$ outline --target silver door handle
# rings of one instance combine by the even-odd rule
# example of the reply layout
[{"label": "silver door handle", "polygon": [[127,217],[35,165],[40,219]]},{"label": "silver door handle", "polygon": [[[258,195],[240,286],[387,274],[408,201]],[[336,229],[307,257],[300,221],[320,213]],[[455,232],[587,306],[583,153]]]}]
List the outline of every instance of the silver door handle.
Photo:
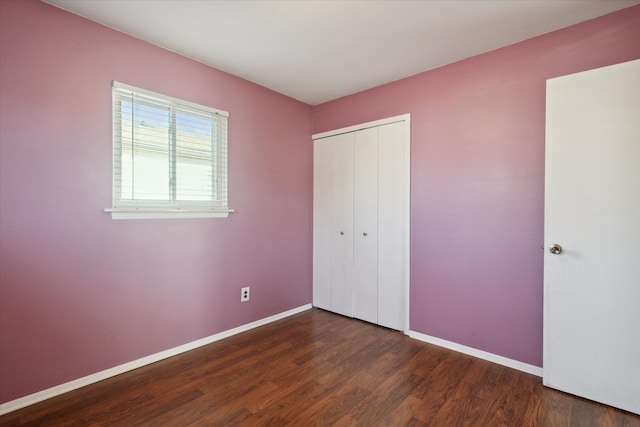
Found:
[{"label": "silver door handle", "polygon": [[340,235],[344,235],[344,231],[340,231]]},{"label": "silver door handle", "polygon": [[549,246],[549,250],[552,254],[556,255],[562,253],[563,249],[562,248],[559,244],[552,244]]},{"label": "silver door handle", "polygon": [[363,232],[363,236],[367,236],[368,235],[367,232]]}]

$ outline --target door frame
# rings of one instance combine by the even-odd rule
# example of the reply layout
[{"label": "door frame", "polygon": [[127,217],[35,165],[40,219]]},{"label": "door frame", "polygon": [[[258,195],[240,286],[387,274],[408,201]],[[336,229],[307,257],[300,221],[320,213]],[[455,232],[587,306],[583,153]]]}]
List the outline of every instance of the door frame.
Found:
[{"label": "door frame", "polygon": [[405,213],[403,233],[405,237],[404,246],[405,255],[403,268],[404,278],[404,324],[403,331],[405,335],[409,335],[410,327],[410,238],[410,209],[411,205],[410,200],[410,191],[411,175],[410,166],[411,154],[410,156],[411,138],[410,113],[400,115],[381,119],[324,132],[313,134],[311,139],[314,141],[324,138],[394,123],[404,123],[404,135],[406,139],[403,143],[404,173],[404,179],[405,187],[403,212]]}]

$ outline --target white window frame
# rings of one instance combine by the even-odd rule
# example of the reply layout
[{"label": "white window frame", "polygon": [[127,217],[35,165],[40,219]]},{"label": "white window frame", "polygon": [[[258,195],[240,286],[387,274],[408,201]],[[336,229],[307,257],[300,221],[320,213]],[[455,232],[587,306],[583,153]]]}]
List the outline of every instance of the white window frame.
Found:
[{"label": "white window frame", "polygon": [[[235,210],[228,208],[227,182],[228,184],[227,149],[228,144],[227,131],[228,112],[178,99],[115,81],[112,86],[113,138],[113,157],[112,170],[113,174],[112,189],[112,207],[104,210],[110,213],[113,219],[151,219],[174,218],[222,218],[227,217],[229,213]],[[133,101],[135,96],[150,99],[159,106],[166,108],[174,118],[175,112],[181,110],[196,114],[219,124],[224,127],[224,131],[218,134],[211,159],[215,175],[214,180],[214,196],[212,200],[194,201],[180,201],[175,198],[177,182],[173,178],[166,184],[171,195],[169,200],[139,200],[122,198],[122,170],[118,165],[121,161],[122,144],[119,111],[116,99],[120,99],[122,91],[131,92]],[[171,147],[175,147],[176,141],[175,122],[171,127],[169,138]],[[167,162],[172,162],[171,158],[175,157],[168,153]],[[176,163],[171,163],[173,169]]]}]

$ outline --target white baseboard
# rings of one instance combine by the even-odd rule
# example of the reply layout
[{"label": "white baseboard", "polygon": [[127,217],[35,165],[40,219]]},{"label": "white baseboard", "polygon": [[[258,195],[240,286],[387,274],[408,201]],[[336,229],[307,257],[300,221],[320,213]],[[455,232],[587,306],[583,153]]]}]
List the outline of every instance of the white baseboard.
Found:
[{"label": "white baseboard", "polygon": [[480,350],[442,339],[413,331],[409,331],[407,335],[412,338],[442,347],[479,358],[498,364],[521,371],[541,377],[543,376],[543,368],[528,364],[491,353]]},{"label": "white baseboard", "polygon": [[312,308],[312,304],[307,304],[254,322],[253,322],[225,331],[176,347],[157,353],[99,372],[56,386],[4,403],[0,405],[0,415],[2,415],[48,399],[97,382],[156,362],[194,349],[278,320],[285,318]]}]

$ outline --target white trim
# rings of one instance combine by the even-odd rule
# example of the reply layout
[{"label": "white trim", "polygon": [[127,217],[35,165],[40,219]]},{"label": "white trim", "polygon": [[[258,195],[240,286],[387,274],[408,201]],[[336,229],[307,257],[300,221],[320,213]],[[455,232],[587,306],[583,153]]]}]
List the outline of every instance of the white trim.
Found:
[{"label": "white trim", "polygon": [[383,125],[393,123],[404,121],[409,125],[410,121],[410,113],[405,114],[392,117],[369,122],[333,130],[312,135],[312,139],[315,140],[328,137],[360,130]]},{"label": "white trim", "polygon": [[137,209],[115,208],[109,208],[103,210],[111,215],[112,219],[116,220],[129,219],[172,219],[195,218],[227,218],[229,213],[236,212],[232,209],[209,210],[165,209]]},{"label": "white trim", "polygon": [[2,415],[48,399],[109,378],[156,362],[194,349],[278,320],[294,315],[312,308],[311,303],[280,313],[225,331],[176,347],[166,350],[96,373],[28,395],[0,405],[0,415]]},{"label": "white trim", "polygon": [[420,333],[413,331],[409,331],[408,336],[412,338],[452,350],[508,367],[517,370],[541,377],[543,376],[543,368],[487,352],[446,340]]}]

